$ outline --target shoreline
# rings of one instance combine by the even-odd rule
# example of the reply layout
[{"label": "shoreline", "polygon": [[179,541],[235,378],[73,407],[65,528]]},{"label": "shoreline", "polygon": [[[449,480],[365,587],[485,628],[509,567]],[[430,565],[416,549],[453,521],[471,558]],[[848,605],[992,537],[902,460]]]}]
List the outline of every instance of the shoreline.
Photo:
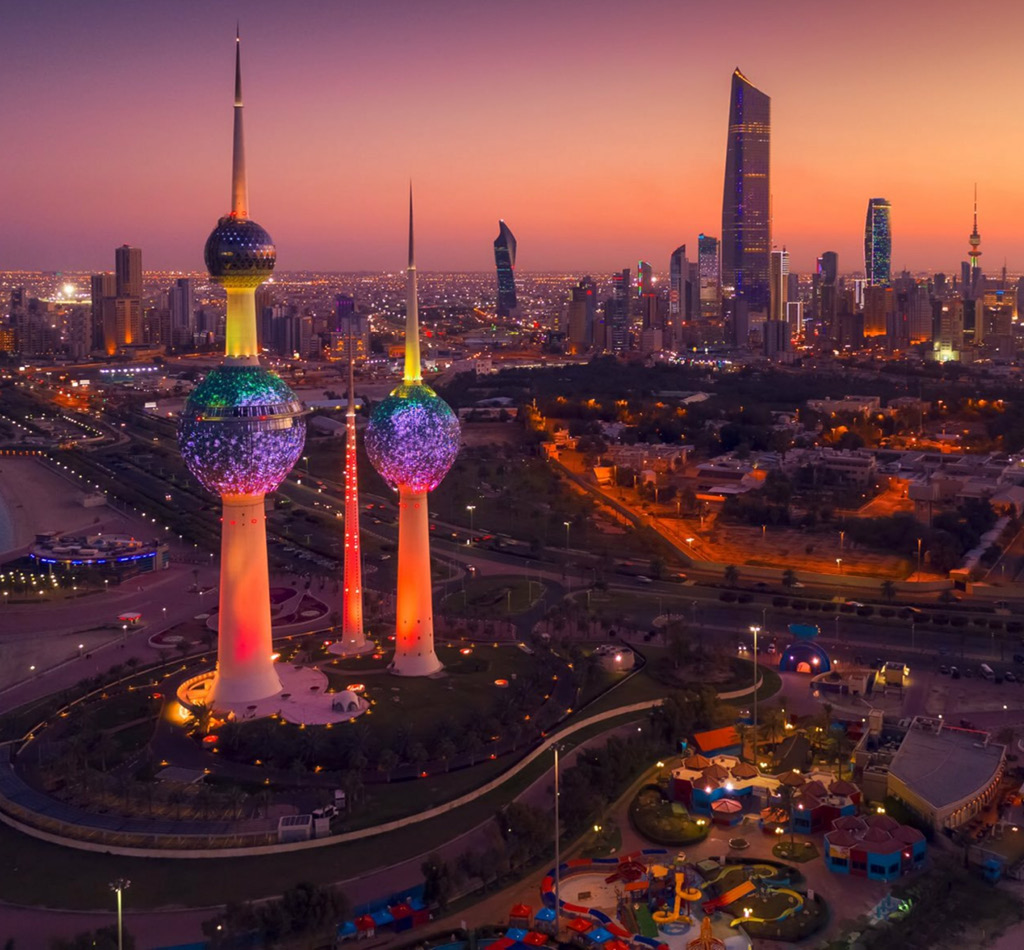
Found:
[{"label": "shoreline", "polygon": [[78,531],[104,520],[112,513],[108,507],[87,509],[79,505],[79,499],[85,493],[52,471],[37,459],[4,457],[0,462],[0,503],[4,507],[11,529],[11,540],[0,553],[0,558],[25,549],[33,542],[37,533],[53,530],[63,532]]}]

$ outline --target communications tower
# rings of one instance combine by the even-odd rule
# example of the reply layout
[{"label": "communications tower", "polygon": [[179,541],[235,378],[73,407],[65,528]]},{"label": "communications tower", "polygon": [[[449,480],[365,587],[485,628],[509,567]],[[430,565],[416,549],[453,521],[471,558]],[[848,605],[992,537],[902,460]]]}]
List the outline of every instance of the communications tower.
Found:
[{"label": "communications tower", "polygon": [[221,218],[205,244],[204,257],[211,278],[224,287],[227,296],[226,357],[192,392],[181,415],[178,432],[180,449],[190,471],[204,487],[222,498],[222,517],[218,625],[218,661],[208,701],[224,704],[250,703],[282,691],[273,660],[266,534],[265,495],[277,489],[301,454],[306,435],[300,402],[281,378],[259,365],[255,310],[255,290],[273,271],[277,253],[269,233],[249,218],[243,135],[239,39],[236,34],[235,83],[231,213]]},{"label": "communications tower", "polygon": [[410,189],[409,222],[409,251],[407,275],[407,314],[403,382],[372,411],[366,433],[366,449],[371,462],[388,484],[399,493],[398,576],[396,606],[396,649],[390,671],[401,676],[425,676],[439,671],[442,666],[434,651],[429,533],[428,493],[439,484],[455,460],[460,444],[459,421],[446,402],[422,381],[418,325],[417,274],[414,259],[412,194]]},{"label": "communications tower", "polygon": [[981,238],[978,230],[977,187],[975,184],[974,193],[974,202],[973,229],[969,237],[969,241],[970,249],[968,253],[970,260],[971,273],[972,279],[979,273],[979,259],[982,253],[980,250]]},{"label": "communications tower", "polygon": [[357,437],[354,395],[354,345],[350,322],[348,342],[349,361],[348,404],[346,419],[346,440],[344,502],[345,531],[342,624],[342,637],[329,648],[330,652],[345,654],[364,652],[368,646],[365,636],[363,621],[363,598],[359,520],[359,501],[357,475]]}]

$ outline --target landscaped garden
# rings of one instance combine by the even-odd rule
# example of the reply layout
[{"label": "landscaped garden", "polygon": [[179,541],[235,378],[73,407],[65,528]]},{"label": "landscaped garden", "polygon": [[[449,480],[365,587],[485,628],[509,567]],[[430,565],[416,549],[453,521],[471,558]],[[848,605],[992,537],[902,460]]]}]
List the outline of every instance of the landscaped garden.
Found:
[{"label": "landscaped garden", "polygon": [[673,847],[693,844],[706,838],[710,830],[710,823],[707,818],[691,816],[681,804],[669,801],[659,787],[648,785],[639,791],[630,806],[630,820],[636,830],[646,838],[656,844]]}]

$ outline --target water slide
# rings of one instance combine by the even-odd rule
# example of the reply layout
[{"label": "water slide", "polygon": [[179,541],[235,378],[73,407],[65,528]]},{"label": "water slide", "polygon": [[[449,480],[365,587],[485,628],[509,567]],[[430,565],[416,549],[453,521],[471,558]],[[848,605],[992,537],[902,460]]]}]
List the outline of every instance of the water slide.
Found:
[{"label": "water slide", "polygon": [[658,925],[682,921],[692,924],[692,918],[688,915],[679,913],[683,902],[690,903],[700,899],[702,893],[697,887],[687,887],[685,873],[678,870],[675,874],[675,899],[673,911],[657,911],[652,914],[652,918]]}]

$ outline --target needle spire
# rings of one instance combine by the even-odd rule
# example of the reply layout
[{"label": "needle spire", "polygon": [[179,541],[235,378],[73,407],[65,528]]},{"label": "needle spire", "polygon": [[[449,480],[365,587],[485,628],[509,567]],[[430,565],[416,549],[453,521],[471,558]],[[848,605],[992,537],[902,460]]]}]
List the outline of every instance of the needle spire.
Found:
[{"label": "needle spire", "polygon": [[407,297],[406,301],[407,313],[404,374],[403,381],[407,384],[418,384],[422,382],[419,334],[417,273],[414,257],[413,203],[412,186],[410,182],[409,201],[409,252],[407,274]]},{"label": "needle spire", "polygon": [[243,128],[243,111],[240,57],[240,34],[236,25],[236,46],[233,143],[231,216],[235,218],[248,219],[248,199],[245,160]]}]

